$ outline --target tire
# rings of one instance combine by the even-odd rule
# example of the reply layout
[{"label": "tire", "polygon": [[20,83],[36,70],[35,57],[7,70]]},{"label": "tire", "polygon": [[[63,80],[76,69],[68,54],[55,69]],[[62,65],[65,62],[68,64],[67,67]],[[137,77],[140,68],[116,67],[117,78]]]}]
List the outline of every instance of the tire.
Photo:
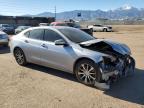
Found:
[{"label": "tire", "polygon": [[105,28],[104,27],[103,32],[107,32],[107,29]]},{"label": "tire", "polygon": [[[77,63],[75,69],[75,74],[78,81],[83,84],[90,86],[94,86],[95,82],[95,81],[100,82],[102,78],[101,72],[100,71],[98,67],[93,61],[85,59],[86,60],[82,60]],[[85,70],[89,70],[89,72],[87,71]]]},{"label": "tire", "polygon": [[93,32],[93,28],[89,29],[92,31],[90,32]]},{"label": "tire", "polygon": [[16,60],[16,61],[19,65],[24,66],[27,64],[26,58],[24,52],[21,50],[23,49],[17,48],[14,50],[14,56]]}]

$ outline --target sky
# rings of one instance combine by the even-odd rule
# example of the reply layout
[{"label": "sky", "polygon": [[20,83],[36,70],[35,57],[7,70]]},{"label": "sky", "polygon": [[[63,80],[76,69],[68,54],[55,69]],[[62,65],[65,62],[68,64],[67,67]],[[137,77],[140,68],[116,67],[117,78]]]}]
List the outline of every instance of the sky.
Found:
[{"label": "sky", "polygon": [[139,8],[144,8],[144,0],[0,0],[0,14],[3,15],[13,15],[11,16],[24,15],[28,14],[35,15],[44,12],[54,12],[55,10],[55,6],[56,6],[58,14],[60,12],[75,10],[95,10],[100,9],[105,11],[110,9],[112,10],[121,7],[125,5],[128,5]]}]

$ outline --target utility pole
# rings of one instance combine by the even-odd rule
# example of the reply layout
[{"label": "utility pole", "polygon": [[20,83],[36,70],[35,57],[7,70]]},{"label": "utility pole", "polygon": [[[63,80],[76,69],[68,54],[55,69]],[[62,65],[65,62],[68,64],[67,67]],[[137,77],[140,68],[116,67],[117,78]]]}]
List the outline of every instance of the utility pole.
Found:
[{"label": "utility pole", "polygon": [[57,17],[56,15],[57,11],[56,9],[56,5],[55,7],[55,22]]}]

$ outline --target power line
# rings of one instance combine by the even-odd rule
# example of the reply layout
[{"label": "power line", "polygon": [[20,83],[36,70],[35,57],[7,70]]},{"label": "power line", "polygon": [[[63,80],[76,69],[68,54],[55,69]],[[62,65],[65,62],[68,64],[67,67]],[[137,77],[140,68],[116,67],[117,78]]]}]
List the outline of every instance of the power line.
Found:
[{"label": "power line", "polygon": [[57,9],[55,5],[55,22],[57,17],[57,15],[56,17]]}]

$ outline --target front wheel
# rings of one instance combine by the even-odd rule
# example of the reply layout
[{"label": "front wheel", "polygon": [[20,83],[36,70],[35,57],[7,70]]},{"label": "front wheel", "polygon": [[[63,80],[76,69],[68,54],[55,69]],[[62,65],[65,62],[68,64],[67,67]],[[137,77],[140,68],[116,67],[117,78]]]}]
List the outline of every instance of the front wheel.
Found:
[{"label": "front wheel", "polygon": [[101,78],[101,74],[98,68],[95,63],[92,62],[94,61],[88,60],[81,60],[81,61],[77,63],[75,70],[76,77],[78,80],[80,82],[84,84],[89,86],[93,86],[95,83],[95,81],[100,82]]},{"label": "front wheel", "polygon": [[24,52],[19,48],[16,48],[14,52],[14,56],[16,60],[19,65],[23,66],[27,64]]}]

